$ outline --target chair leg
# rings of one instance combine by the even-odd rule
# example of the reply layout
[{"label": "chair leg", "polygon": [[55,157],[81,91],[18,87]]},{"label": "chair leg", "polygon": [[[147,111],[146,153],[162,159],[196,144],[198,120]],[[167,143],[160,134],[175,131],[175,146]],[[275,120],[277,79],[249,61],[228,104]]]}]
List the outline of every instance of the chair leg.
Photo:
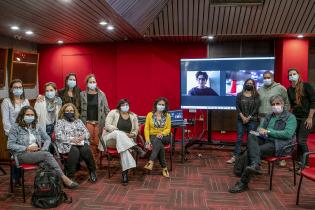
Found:
[{"label": "chair leg", "polygon": [[297,192],[296,203],[296,205],[299,205],[299,200],[300,190],[303,178],[303,177],[302,173],[300,176],[300,180]]},{"label": "chair leg", "polygon": [[101,169],[102,163],[102,151],[100,154],[99,165],[99,169]]},{"label": "chair leg", "polygon": [[13,167],[14,167],[11,163],[10,165],[10,192],[13,193]]},{"label": "chair leg", "polygon": [[268,160],[268,174],[270,177],[270,168],[271,170],[270,166],[270,162]]},{"label": "chair leg", "polygon": [[108,170],[108,177],[110,180],[110,156],[111,155],[107,154],[108,168],[107,166]]},{"label": "chair leg", "polygon": [[173,154],[173,153],[174,152],[170,151],[170,171],[172,171],[173,167],[173,162],[172,164],[173,156],[172,158]]},{"label": "chair leg", "polygon": [[272,184],[273,174],[274,166],[274,162],[272,162],[271,165],[270,179],[269,188],[270,192],[272,189]]},{"label": "chair leg", "polygon": [[0,166],[0,171],[4,174],[2,175],[6,175],[6,173],[4,169]]},{"label": "chair leg", "polygon": [[293,169],[294,183],[294,187],[296,184],[296,176],[295,165],[295,161],[293,157],[292,158]]},{"label": "chair leg", "polygon": [[25,185],[24,180],[25,182],[24,177],[24,170],[22,167],[21,171],[22,179],[22,186],[23,198],[24,204],[26,202],[25,197]]}]

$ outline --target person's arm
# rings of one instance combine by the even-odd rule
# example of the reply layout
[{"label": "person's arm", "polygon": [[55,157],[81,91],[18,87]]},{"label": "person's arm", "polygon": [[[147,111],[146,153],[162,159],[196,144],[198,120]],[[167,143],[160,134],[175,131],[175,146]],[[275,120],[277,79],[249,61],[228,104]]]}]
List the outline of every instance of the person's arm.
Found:
[{"label": "person's arm", "polygon": [[16,126],[12,126],[12,128],[11,128],[8,136],[7,149],[15,152],[22,152],[26,151],[27,147],[23,145],[17,144],[18,134],[18,127]]},{"label": "person's arm", "polygon": [[43,145],[41,148],[41,150],[46,151],[50,150],[49,149],[49,147],[51,143],[51,139],[47,133],[40,127],[39,126],[38,130],[42,140],[44,144]]},{"label": "person's arm", "polygon": [[139,127],[138,119],[136,114],[132,114],[133,116],[133,120],[132,122],[133,128],[130,133],[132,138],[134,138],[138,135]]},{"label": "person's arm", "polygon": [[306,94],[310,103],[310,109],[307,120],[306,120],[305,124],[307,129],[311,129],[313,126],[313,119],[315,111],[315,91],[313,87],[313,86],[308,83],[304,83],[305,91]]},{"label": "person's arm", "polygon": [[288,97],[287,91],[283,86],[281,89],[281,94],[279,94],[283,97],[284,101],[284,109],[288,111],[290,110],[290,103]]},{"label": "person's arm", "polygon": [[85,139],[89,139],[90,135],[89,131],[88,130],[84,124],[80,119],[78,119],[79,123],[78,121],[78,128],[79,126],[78,130],[82,131],[84,138]]},{"label": "person's arm", "polygon": [[239,93],[236,98],[236,109],[238,114],[242,117],[242,116],[241,105],[240,107],[241,103],[241,96]]},{"label": "person's arm", "polygon": [[170,134],[171,128],[171,118],[169,113],[167,113],[166,119],[166,123],[165,127],[162,132],[163,136],[166,136]]},{"label": "person's arm", "polygon": [[254,108],[252,112],[249,117],[251,118],[253,116],[259,112],[260,103],[260,99],[259,96],[255,96],[254,101]]},{"label": "person's arm", "polygon": [[117,127],[113,125],[113,123],[115,119],[116,110],[113,110],[109,112],[105,120],[105,129],[109,132],[111,132],[115,130],[119,130],[118,129]]},{"label": "person's arm", "polygon": [[110,111],[108,104],[107,98],[105,94],[106,93],[103,93],[104,99],[104,109],[106,116]]},{"label": "person's arm", "polygon": [[152,119],[152,112],[148,113],[146,118],[144,130],[145,141],[148,142],[150,142],[150,122]]},{"label": "person's arm", "polygon": [[268,136],[275,138],[283,139],[287,139],[292,137],[296,131],[297,123],[295,116],[292,114],[291,114],[286,123],[286,128],[285,126],[284,130],[275,130],[272,128],[267,128],[268,132]]},{"label": "person's arm", "polygon": [[56,124],[54,129],[55,135],[56,140],[57,140],[62,143],[65,142],[71,142],[69,141],[73,139],[71,139],[65,135],[64,134],[65,125],[63,121],[64,120],[58,120],[56,123]]},{"label": "person's arm", "polygon": [[9,132],[12,125],[11,126],[10,117],[10,109],[9,104],[10,102],[6,99],[4,99],[1,105],[2,118],[3,126],[4,130],[6,135],[8,135]]}]

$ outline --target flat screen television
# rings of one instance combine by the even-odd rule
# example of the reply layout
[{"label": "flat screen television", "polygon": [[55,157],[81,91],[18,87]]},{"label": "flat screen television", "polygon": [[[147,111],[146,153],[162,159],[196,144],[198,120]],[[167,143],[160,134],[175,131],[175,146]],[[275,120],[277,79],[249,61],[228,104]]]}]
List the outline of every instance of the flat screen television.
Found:
[{"label": "flat screen television", "polygon": [[181,59],[180,64],[181,68],[180,73],[181,88],[180,86],[181,96],[181,109],[225,109],[232,110],[236,109],[236,96],[243,88],[244,82],[249,78],[255,80],[257,88],[261,87],[263,84],[263,72],[268,71],[274,73],[274,57],[250,57],[246,58],[225,58],[203,59]]}]

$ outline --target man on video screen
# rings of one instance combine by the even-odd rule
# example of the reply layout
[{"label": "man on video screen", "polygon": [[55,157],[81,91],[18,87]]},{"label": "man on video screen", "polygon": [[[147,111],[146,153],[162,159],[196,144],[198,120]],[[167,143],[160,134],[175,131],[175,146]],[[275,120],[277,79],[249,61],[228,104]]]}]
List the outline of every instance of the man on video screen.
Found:
[{"label": "man on video screen", "polygon": [[218,96],[218,94],[211,88],[206,86],[206,85],[208,81],[208,74],[205,72],[199,71],[194,75],[196,76],[196,80],[198,84],[199,85],[193,88],[188,91],[188,95],[193,96]]}]

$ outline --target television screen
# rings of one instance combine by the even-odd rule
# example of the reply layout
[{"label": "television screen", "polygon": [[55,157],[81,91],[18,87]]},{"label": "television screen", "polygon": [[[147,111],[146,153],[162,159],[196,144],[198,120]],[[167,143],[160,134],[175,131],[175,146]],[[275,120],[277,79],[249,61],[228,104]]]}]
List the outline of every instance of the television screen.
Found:
[{"label": "television screen", "polygon": [[268,71],[274,73],[274,57],[257,57],[253,58],[226,58],[204,59],[181,59],[181,69],[180,73],[181,81],[181,109],[228,109],[232,110],[237,108],[235,106],[236,102],[236,95],[243,89],[244,81],[250,78],[255,80],[257,88],[261,87],[263,84],[263,72]]}]

